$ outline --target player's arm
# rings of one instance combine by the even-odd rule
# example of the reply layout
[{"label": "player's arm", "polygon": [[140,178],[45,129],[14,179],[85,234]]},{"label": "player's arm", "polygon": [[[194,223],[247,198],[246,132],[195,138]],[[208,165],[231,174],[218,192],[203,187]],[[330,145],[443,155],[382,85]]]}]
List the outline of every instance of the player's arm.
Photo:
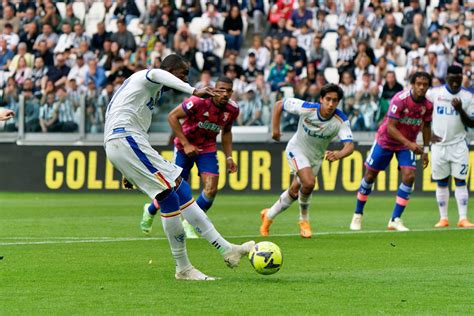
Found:
[{"label": "player's arm", "polygon": [[5,121],[10,119],[14,117],[15,116],[15,112],[9,109],[4,110],[0,111],[0,121]]},{"label": "player's arm", "polygon": [[272,138],[277,141],[279,141],[281,136],[280,126],[282,113],[283,109],[283,100],[278,100],[273,109],[272,120]]},{"label": "player's arm", "polygon": [[168,116],[168,120],[169,124],[173,131],[173,132],[179,140],[183,146],[183,149],[186,155],[194,155],[198,154],[198,148],[191,144],[187,138],[184,134],[182,127],[180,123],[180,119],[184,119],[187,115],[183,108],[181,104],[171,111]]},{"label": "player's arm", "polygon": [[223,129],[221,134],[222,146],[226,157],[226,161],[227,169],[229,173],[233,173],[237,171],[237,166],[234,161],[232,157],[232,124],[227,124]]},{"label": "player's arm", "polygon": [[332,162],[346,157],[352,154],[354,150],[353,138],[352,133],[349,122],[346,117],[346,119],[341,126],[339,131],[338,136],[343,144],[343,148],[338,151],[326,151],[326,159]]},{"label": "player's arm", "polygon": [[199,97],[204,98],[215,96],[214,90],[210,87],[206,87],[202,89],[196,89],[169,72],[161,69],[150,69],[146,74],[146,79],[151,82],[156,84],[160,84],[178,91]]},{"label": "player's arm", "polygon": [[463,124],[467,127],[472,128],[474,127],[474,119],[468,115],[462,106],[462,102],[461,99],[457,98],[456,98],[452,100],[451,104],[460,115],[461,120]]},{"label": "player's arm", "polygon": [[409,140],[398,130],[397,126],[398,120],[390,117],[388,119],[388,124],[387,129],[389,136],[405,146],[416,154],[423,154],[423,148],[414,142],[412,142]]},{"label": "player's arm", "polygon": [[428,154],[429,150],[429,146],[431,138],[431,122],[425,122],[423,126],[422,132],[423,142],[423,146],[424,148],[422,156],[423,162],[423,168],[425,168],[428,166],[429,160]]}]

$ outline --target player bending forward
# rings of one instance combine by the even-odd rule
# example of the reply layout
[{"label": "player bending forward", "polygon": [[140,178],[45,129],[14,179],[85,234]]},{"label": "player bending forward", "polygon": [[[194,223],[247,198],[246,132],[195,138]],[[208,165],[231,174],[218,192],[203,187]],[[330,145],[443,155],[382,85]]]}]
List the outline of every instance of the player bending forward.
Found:
[{"label": "player bending forward", "polygon": [[161,69],[143,70],[134,74],[126,80],[113,96],[107,108],[105,130],[105,149],[108,158],[112,163],[124,176],[128,181],[136,186],[151,198],[159,201],[162,224],[170,245],[172,254],[176,262],[176,278],[190,280],[214,280],[214,278],[205,275],[191,265],[187,255],[184,230],[179,217],[180,213],[206,239],[220,252],[228,266],[232,268],[237,266],[242,256],[246,256],[255,243],[250,241],[241,245],[235,245],[230,243],[222,237],[214,227],[210,220],[194,201],[189,184],[179,176],[182,169],[161,157],[149,144],[147,132],[150,126],[153,108],[160,97],[161,90],[164,86],[200,97],[215,96],[211,88],[195,89],[183,81],[187,77],[189,69],[186,61],[177,55],[173,54],[166,57],[161,64]]},{"label": "player bending forward", "polygon": [[[424,72],[416,72],[411,79],[411,87],[396,94],[391,100],[388,112],[382,124],[378,130],[375,141],[365,163],[366,171],[357,194],[356,210],[350,225],[350,230],[361,230],[362,218],[364,207],[372,190],[373,184],[379,172],[385,170],[389,165],[394,154],[397,158],[399,167],[401,171],[402,181],[398,189],[395,206],[391,217],[388,223],[388,230],[408,231],[401,220],[401,216],[408,203],[415,177],[416,165],[415,154],[422,155],[424,169],[428,164],[429,143],[431,134],[431,125],[433,104],[424,97],[431,84],[431,76]],[[417,135],[422,128],[424,149],[416,143]]]},{"label": "player bending forward", "polygon": [[[222,130],[222,146],[227,159],[227,168],[230,173],[236,172],[237,167],[232,158],[232,125],[240,113],[238,106],[231,98],[233,91],[233,81],[226,77],[221,77],[217,80],[215,90],[218,94],[211,98],[204,99],[194,96],[186,100],[169,114],[168,120],[176,136],[174,140],[175,146],[174,163],[183,169],[181,176],[187,182],[192,167],[196,164],[203,185],[203,189],[196,202],[203,211],[207,212],[212,205],[216,195],[219,176],[219,168],[217,158],[217,151],[216,138]],[[152,204],[146,204],[141,223],[141,229],[146,234],[150,233],[154,217],[159,207],[158,203],[155,199]],[[187,238],[198,238],[193,228],[187,221],[182,221]],[[184,121],[180,125],[180,120]]]},{"label": "player bending forward", "polygon": [[427,97],[433,104],[433,144],[431,148],[432,154],[432,177],[437,182],[436,197],[438,204],[440,216],[440,221],[434,226],[437,228],[448,227],[449,179],[451,175],[455,178],[455,197],[457,202],[459,217],[457,227],[474,228],[474,224],[469,222],[467,218],[468,192],[466,185],[466,178],[468,170],[469,150],[466,141],[466,127],[474,127],[474,95],[461,87],[463,75],[461,66],[449,66],[446,79],[447,84],[430,89],[427,93]]},{"label": "player bending forward", "polygon": [[[282,110],[300,116],[297,132],[293,136],[288,143],[286,149],[286,156],[291,169],[291,173],[295,175],[289,188],[282,193],[280,197],[270,209],[261,210],[261,218],[260,235],[268,236],[270,227],[275,217],[286,209],[297,199],[299,200],[300,216],[299,224],[301,237],[310,238],[312,234],[309,222],[309,209],[311,197],[315,184],[315,178],[325,157],[332,162],[352,154],[354,148],[350,126],[346,116],[336,107],[343,96],[343,90],[335,84],[327,84],[321,90],[321,103],[312,103],[293,98],[286,99],[277,102],[274,108],[272,124],[273,138],[278,141],[281,135],[280,130],[280,123]],[[326,151],[327,147],[336,135],[344,144],[340,151]]]}]

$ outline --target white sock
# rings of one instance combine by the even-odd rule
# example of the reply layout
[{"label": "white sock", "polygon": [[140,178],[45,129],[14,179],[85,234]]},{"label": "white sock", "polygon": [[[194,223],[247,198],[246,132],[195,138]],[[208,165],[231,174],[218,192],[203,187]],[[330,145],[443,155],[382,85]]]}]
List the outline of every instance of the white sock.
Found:
[{"label": "white sock", "polygon": [[229,252],[232,248],[231,244],[223,238],[215,228],[209,218],[203,210],[199,207],[195,201],[193,203],[185,208],[181,212],[182,216],[194,227],[199,234],[207,240],[222,254]]},{"label": "white sock", "polygon": [[448,219],[448,209],[450,192],[448,187],[439,187],[439,185],[436,189],[436,199],[438,204],[440,216],[441,219]]},{"label": "white sock", "polygon": [[287,190],[282,193],[280,197],[269,210],[267,214],[268,219],[272,220],[279,214],[287,209],[295,200],[289,195],[289,191]]},{"label": "white sock", "polygon": [[182,271],[191,265],[191,264],[187,255],[184,230],[180,220],[179,216],[167,217],[161,217],[162,225],[169,242],[172,254],[176,262],[176,272]]},{"label": "white sock", "polygon": [[465,186],[456,186],[455,191],[455,196],[457,203],[459,215],[459,220],[467,219],[468,194],[467,187],[467,186],[463,185]]},{"label": "white sock", "polygon": [[309,210],[308,210],[310,205],[312,194],[303,194],[300,190],[299,195],[299,197],[298,197],[300,213],[300,218],[301,222],[303,220],[308,221],[309,219]]}]

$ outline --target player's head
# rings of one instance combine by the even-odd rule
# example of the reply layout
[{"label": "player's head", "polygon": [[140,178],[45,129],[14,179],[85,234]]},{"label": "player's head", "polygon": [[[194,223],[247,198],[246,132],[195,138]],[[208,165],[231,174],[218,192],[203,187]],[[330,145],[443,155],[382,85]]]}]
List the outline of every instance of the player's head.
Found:
[{"label": "player's head", "polygon": [[425,96],[428,89],[432,84],[432,79],[431,75],[426,72],[415,72],[411,78],[410,82],[412,86],[412,95],[415,99],[419,99],[424,97]]},{"label": "player's head", "polygon": [[460,90],[462,84],[463,76],[463,71],[461,67],[456,65],[451,65],[450,67],[449,65],[447,72],[446,81],[451,92],[456,93]]},{"label": "player's head", "polygon": [[328,117],[332,115],[336,109],[339,102],[343,97],[344,94],[342,89],[338,85],[330,83],[322,87],[320,94],[320,99],[321,109],[320,111],[323,117]]},{"label": "player's head", "polygon": [[176,54],[171,54],[166,57],[165,57],[161,63],[160,68],[171,73],[180,79],[186,82],[188,81],[187,79],[189,71],[189,69],[188,62],[182,57]]},{"label": "player's head", "polygon": [[229,78],[225,76],[222,76],[218,78],[218,79],[215,86],[215,91],[217,92],[216,96],[214,96],[212,100],[214,104],[223,106],[227,104],[233,93],[233,81]]}]

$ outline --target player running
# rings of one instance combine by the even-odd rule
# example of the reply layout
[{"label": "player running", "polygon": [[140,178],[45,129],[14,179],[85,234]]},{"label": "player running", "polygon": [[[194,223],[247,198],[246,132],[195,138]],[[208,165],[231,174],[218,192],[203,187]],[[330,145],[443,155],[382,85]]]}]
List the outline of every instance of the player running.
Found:
[{"label": "player running", "polygon": [[[344,113],[336,108],[343,95],[342,88],[334,84],[327,84],[321,90],[321,103],[312,103],[293,98],[289,98],[277,102],[274,108],[272,124],[273,138],[278,141],[281,135],[280,130],[280,123],[282,110],[300,116],[297,130],[288,143],[286,149],[286,156],[291,169],[291,173],[295,175],[289,188],[282,193],[280,197],[270,209],[261,210],[261,218],[260,235],[268,236],[270,227],[275,217],[284,211],[297,199],[299,200],[300,216],[299,224],[301,237],[310,238],[312,233],[309,221],[309,209],[311,197],[315,184],[315,178],[325,157],[332,162],[343,158],[352,154],[354,147],[352,140],[352,134],[348,120]],[[326,151],[329,144],[337,135],[343,144],[343,148],[339,151]]]},{"label": "player running", "polygon": [[180,214],[195,227],[197,231],[215,247],[223,257],[228,266],[232,268],[237,266],[242,256],[246,256],[255,243],[250,241],[241,245],[235,245],[230,243],[222,237],[212,224],[210,220],[193,199],[189,184],[180,177],[182,169],[166,160],[155,151],[148,142],[147,130],[150,126],[153,109],[160,97],[161,90],[164,86],[199,97],[216,96],[211,88],[196,89],[183,81],[187,77],[189,69],[186,60],[175,54],[171,54],[164,59],[159,69],[144,70],[137,72],[127,79],[117,91],[107,107],[105,129],[105,148],[108,159],[124,176],[131,183],[136,186],[151,198],[159,201],[162,224],[170,245],[172,254],[176,262],[176,278],[188,280],[215,280],[193,267],[188,258],[186,249],[184,229],[179,218]]},{"label": "player running", "polygon": [[[385,170],[389,165],[394,153],[397,158],[402,177],[402,182],[399,187],[392,216],[388,223],[388,230],[406,231],[410,230],[403,223],[401,216],[408,203],[415,177],[416,163],[415,154],[422,155],[424,169],[428,164],[429,143],[431,134],[430,124],[431,125],[433,107],[432,103],[425,98],[426,93],[431,84],[431,76],[424,72],[416,72],[411,79],[412,87],[396,94],[391,100],[389,110],[382,124],[378,130],[375,141],[365,163],[366,171],[357,194],[356,210],[350,225],[350,230],[361,230],[362,218],[364,207],[372,190],[373,184],[379,172]],[[416,142],[417,135],[422,129],[424,147],[419,146]]]},{"label": "player running", "polygon": [[[239,107],[231,98],[233,91],[233,81],[226,77],[220,77],[216,83],[215,90],[218,94],[211,98],[204,99],[194,96],[186,100],[169,114],[168,120],[176,137],[174,138],[175,150],[174,163],[183,169],[181,177],[188,182],[189,174],[195,163],[203,185],[203,189],[196,202],[203,211],[207,212],[212,205],[217,192],[219,173],[216,138],[221,132],[223,150],[226,156],[227,169],[231,173],[236,172],[237,167],[232,157],[232,126],[239,114]],[[150,205],[146,203],[141,224],[141,229],[146,235],[151,232],[153,220],[159,206],[155,199]],[[193,227],[184,219],[183,224],[187,238],[198,238]]]},{"label": "player running", "polygon": [[463,76],[461,66],[449,66],[446,79],[447,84],[430,89],[426,96],[433,104],[433,144],[431,148],[432,156],[432,177],[437,183],[436,196],[441,220],[433,227],[440,228],[449,226],[448,218],[449,188],[450,175],[454,177],[455,185],[455,195],[459,216],[457,227],[474,228],[474,224],[467,219],[468,192],[466,185],[466,178],[468,170],[469,156],[469,151],[466,140],[466,127],[474,128],[474,97],[472,93],[461,87]]}]

